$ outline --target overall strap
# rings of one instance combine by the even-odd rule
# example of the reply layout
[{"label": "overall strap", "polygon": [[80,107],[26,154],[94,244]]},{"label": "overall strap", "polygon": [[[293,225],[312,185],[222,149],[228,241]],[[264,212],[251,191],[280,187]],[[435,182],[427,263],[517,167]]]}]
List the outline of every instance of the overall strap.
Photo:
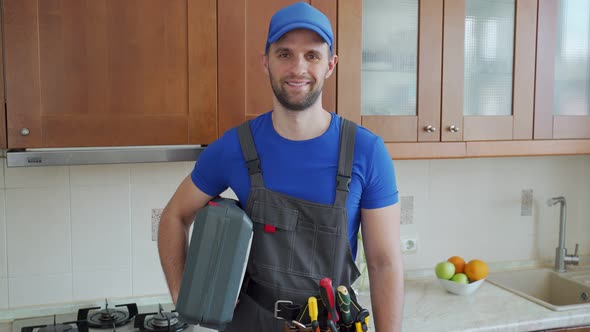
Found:
[{"label": "overall strap", "polygon": [[349,190],[349,187],[351,179],[354,153],[354,148],[357,128],[356,124],[344,118],[341,118],[340,139],[339,151],[338,172],[336,182],[336,193],[334,205],[341,207],[346,207],[346,202]]},{"label": "overall strap", "polygon": [[237,128],[239,140],[249,174],[251,182],[251,187],[264,187],[264,183],[262,175],[262,171],[260,167],[260,161],[256,149],[252,135],[250,127],[249,121],[246,121]]}]

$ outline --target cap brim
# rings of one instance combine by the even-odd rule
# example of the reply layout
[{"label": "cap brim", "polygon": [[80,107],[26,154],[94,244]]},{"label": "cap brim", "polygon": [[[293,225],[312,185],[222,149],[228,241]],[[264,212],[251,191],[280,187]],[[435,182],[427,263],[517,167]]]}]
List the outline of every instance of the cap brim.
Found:
[{"label": "cap brim", "polygon": [[268,38],[268,45],[269,45],[275,42],[279,39],[286,33],[292,30],[299,29],[307,29],[315,32],[327,43],[330,48],[332,47],[331,40],[324,31],[315,25],[303,22],[299,22],[286,25],[277,31]]}]

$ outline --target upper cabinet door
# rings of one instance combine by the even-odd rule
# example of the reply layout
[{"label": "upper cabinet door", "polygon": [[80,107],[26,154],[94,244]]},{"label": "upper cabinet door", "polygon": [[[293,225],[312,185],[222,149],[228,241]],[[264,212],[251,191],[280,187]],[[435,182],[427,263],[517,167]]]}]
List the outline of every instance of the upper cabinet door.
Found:
[{"label": "upper cabinet door", "polygon": [[[298,2],[298,0],[218,0],[219,86],[219,135],[246,120],[271,110],[273,101],[269,77],[265,74],[262,62],[268,31],[268,25],[273,14],[282,7]],[[307,2],[322,11],[331,21],[335,39],[334,49],[338,50],[336,23],[337,1],[331,0],[308,0]],[[336,112],[336,78],[339,65],[337,65],[336,70],[331,77],[326,80],[322,96],[324,108],[329,111]]]},{"label": "upper cabinet door", "polygon": [[563,139],[590,138],[590,9],[590,2],[575,0],[547,0],[539,2],[539,23],[538,40],[538,56],[537,61],[535,126],[534,139]]},{"label": "upper cabinet door", "polygon": [[[535,58],[537,11],[537,0],[431,0],[362,0],[339,6],[340,47],[347,53],[340,52],[339,91],[347,91],[346,95],[338,94],[339,112],[378,134],[387,142],[419,142],[532,139],[533,125]],[[353,30],[362,26],[362,36]],[[361,74],[354,73],[360,68]]]},{"label": "upper cabinet door", "polygon": [[533,131],[534,85],[536,25],[537,19],[537,0],[444,0],[444,26],[441,140],[447,141],[503,140],[532,139]]},{"label": "upper cabinet door", "polygon": [[362,1],[346,1],[339,6],[340,56],[340,74],[338,80],[339,93],[338,98],[339,113],[348,118],[357,122],[379,135],[387,142],[440,141],[440,107],[443,5],[442,1],[396,0],[364,0]]},{"label": "upper cabinet door", "polygon": [[136,0],[4,0],[4,14],[8,139],[9,148],[42,147],[147,145],[201,143],[206,143],[216,138],[216,82],[215,1],[159,0],[146,1]]}]

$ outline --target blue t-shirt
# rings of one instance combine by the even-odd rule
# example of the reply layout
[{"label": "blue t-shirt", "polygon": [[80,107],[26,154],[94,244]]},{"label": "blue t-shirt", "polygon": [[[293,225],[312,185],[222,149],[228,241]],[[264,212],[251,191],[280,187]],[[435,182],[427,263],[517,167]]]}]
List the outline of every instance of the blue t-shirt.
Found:
[{"label": "blue t-shirt", "polygon": [[[265,187],[270,190],[302,199],[323,204],[334,204],[335,194],[341,117],[333,113],[329,128],[320,136],[309,140],[295,141],[285,139],[276,132],[273,125],[270,111],[252,120],[250,124],[253,137],[260,161]],[[382,139],[363,127],[358,125],[355,146],[350,191],[347,198],[348,232],[353,258],[357,255],[357,236],[360,224],[360,208],[373,209],[388,206],[398,202],[398,193],[392,161]],[[237,128],[232,128],[220,138],[208,146],[199,156],[191,175],[194,184],[202,191],[211,196],[217,196],[229,187],[234,191],[244,208],[249,197],[250,180],[237,133]]]}]

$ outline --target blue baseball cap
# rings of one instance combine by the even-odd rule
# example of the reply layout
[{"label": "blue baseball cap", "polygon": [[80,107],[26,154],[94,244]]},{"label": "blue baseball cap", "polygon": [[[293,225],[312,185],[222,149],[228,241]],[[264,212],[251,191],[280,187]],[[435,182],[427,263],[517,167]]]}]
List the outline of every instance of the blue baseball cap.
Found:
[{"label": "blue baseball cap", "polygon": [[286,33],[292,30],[301,28],[310,30],[315,32],[323,38],[330,48],[330,50],[333,54],[333,33],[329,19],[320,11],[305,2],[299,2],[292,5],[282,8],[273,15],[270,22],[268,36],[265,51],[268,51],[269,46],[280,38]]}]

